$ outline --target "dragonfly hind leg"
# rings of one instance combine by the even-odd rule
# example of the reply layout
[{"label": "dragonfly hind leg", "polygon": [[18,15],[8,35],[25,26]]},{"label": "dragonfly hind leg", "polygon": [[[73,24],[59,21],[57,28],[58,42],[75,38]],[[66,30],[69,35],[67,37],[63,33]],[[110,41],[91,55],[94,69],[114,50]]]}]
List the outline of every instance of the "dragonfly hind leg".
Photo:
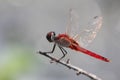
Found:
[{"label": "dragonfly hind leg", "polygon": [[60,50],[62,51],[63,55],[59,60],[59,61],[64,58],[67,53],[67,51],[63,48],[59,46]]}]

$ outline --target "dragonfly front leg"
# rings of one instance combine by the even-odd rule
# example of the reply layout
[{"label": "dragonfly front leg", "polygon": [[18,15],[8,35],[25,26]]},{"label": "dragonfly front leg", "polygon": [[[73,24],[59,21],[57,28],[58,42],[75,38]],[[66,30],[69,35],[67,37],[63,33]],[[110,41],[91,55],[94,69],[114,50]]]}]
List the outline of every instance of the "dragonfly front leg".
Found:
[{"label": "dragonfly front leg", "polygon": [[56,45],[56,42],[53,47],[52,51],[47,52],[43,52],[39,51],[39,53],[45,53],[45,54],[49,53],[53,53],[55,49]]},{"label": "dragonfly front leg", "polygon": [[59,46],[60,50],[62,51],[63,55],[59,60],[63,59],[67,53],[67,51],[63,48]]}]

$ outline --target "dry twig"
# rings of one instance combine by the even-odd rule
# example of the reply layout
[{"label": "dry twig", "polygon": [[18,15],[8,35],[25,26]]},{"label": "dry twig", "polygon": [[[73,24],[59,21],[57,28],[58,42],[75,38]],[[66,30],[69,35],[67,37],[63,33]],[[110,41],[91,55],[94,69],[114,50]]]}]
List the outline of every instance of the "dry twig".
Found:
[{"label": "dry twig", "polygon": [[103,80],[99,78],[95,75],[84,70],[73,65],[68,62],[70,61],[65,62],[60,60],[60,61],[55,58],[51,56],[46,53],[41,52],[37,52],[40,54],[47,57],[56,62],[69,68],[70,69],[71,69],[73,70],[78,72],[75,74],[79,75],[82,74],[88,77],[93,80]]}]

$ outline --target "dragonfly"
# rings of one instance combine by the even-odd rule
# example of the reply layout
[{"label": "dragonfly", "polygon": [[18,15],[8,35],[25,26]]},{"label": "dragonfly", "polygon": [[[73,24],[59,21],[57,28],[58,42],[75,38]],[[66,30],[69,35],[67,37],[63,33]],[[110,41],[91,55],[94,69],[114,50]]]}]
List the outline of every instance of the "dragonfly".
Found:
[{"label": "dragonfly", "polygon": [[100,55],[85,48],[85,47],[93,41],[96,36],[102,25],[102,19],[104,19],[100,16],[95,16],[89,24],[83,31],[79,32],[79,27],[80,29],[78,19],[79,18],[76,12],[72,9],[69,10],[68,22],[66,27],[66,31],[65,33],[56,35],[57,34],[53,31],[48,32],[46,36],[47,40],[51,43],[54,43],[53,49],[49,52],[42,52],[45,53],[53,53],[55,49],[55,48],[57,45],[60,49],[63,55],[59,60],[63,59],[66,56],[67,52],[64,48],[67,47],[65,48],[69,48],[76,51],[86,54],[97,59],[107,62],[111,61],[110,60]]}]

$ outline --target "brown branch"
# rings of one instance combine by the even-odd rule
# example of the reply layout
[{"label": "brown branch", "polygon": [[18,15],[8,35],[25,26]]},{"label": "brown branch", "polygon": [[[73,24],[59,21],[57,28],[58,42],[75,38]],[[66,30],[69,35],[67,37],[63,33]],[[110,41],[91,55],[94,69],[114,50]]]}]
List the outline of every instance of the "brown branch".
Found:
[{"label": "brown branch", "polygon": [[38,53],[51,59],[51,60],[56,62],[69,68],[70,69],[71,69],[73,70],[78,72],[76,73],[77,75],[82,74],[88,77],[93,80],[103,80],[99,78],[95,75],[84,70],[73,65],[68,62],[69,61],[65,62],[60,60],[60,61],[57,59],[51,56],[46,53],[40,52],[38,52]]}]

